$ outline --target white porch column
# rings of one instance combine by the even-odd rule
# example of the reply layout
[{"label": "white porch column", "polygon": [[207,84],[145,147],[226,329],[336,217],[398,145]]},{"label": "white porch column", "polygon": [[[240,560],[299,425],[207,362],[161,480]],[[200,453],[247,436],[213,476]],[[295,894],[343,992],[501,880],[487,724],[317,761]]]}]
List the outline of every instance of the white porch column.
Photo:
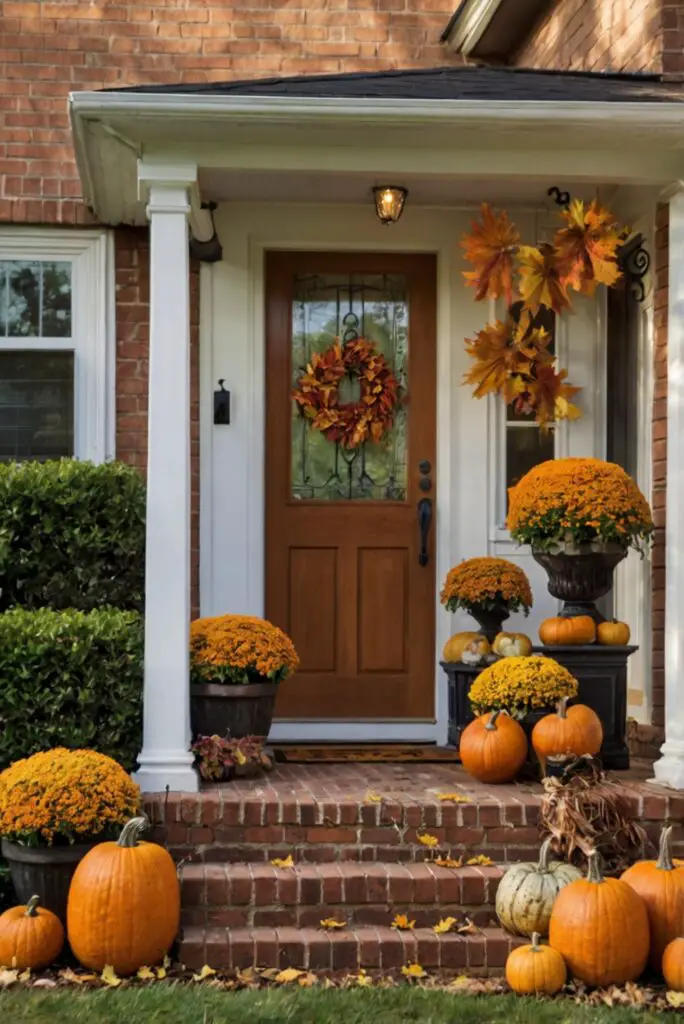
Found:
[{"label": "white porch column", "polygon": [[684,182],[679,182],[666,194],[669,201],[669,272],[667,388],[667,468],[666,525],[665,690],[665,739],[660,758],[654,766],[656,780],[684,790]]},{"label": "white porch column", "polygon": [[177,791],[196,791],[199,785],[192,765],[189,699],[190,548],[190,328],[188,225],[190,190],[197,180],[195,167],[155,167],[139,163],[139,185],[148,198],[147,212],[150,223],[150,324],[145,615],[143,743],[137,780],[144,792]]}]

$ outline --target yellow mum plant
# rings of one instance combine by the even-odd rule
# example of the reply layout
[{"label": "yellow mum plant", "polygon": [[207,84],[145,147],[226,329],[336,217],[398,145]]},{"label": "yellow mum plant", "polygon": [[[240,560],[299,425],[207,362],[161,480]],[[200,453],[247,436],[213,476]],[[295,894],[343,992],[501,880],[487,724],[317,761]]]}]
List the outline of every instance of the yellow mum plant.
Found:
[{"label": "yellow mum plant", "polygon": [[487,667],[478,675],[469,692],[469,698],[474,710],[479,714],[492,710],[505,710],[513,717],[522,719],[530,710],[551,708],[563,697],[572,698],[578,694],[578,682],[570,672],[553,659],[543,656],[515,656],[501,659]]},{"label": "yellow mum plant", "polygon": [[139,812],[140,800],[139,789],[124,769],[111,758],[91,750],[73,750],[55,748],[16,762],[0,774],[0,834],[4,839],[30,847],[63,845],[118,835],[120,827]]},{"label": "yellow mum plant", "polygon": [[506,559],[491,557],[479,557],[466,560],[451,569],[448,574],[441,592],[441,602],[450,612],[462,608],[470,611],[474,608],[489,610],[500,609],[515,612],[521,610],[527,615],[533,603],[532,593],[528,577],[522,569]]},{"label": "yellow mum plant", "polygon": [[513,538],[520,543],[529,544],[538,549],[603,542],[617,543],[626,549],[631,546],[640,549],[647,543],[653,531],[653,522],[649,504],[631,477],[619,465],[592,458],[564,458],[547,461],[534,467],[509,491],[509,506],[507,526]]},{"label": "yellow mum plant", "polygon": [[284,632],[262,618],[238,615],[226,615],[199,619],[192,622],[190,635],[191,661],[194,679],[198,682],[220,682],[236,684],[245,684],[265,680],[279,683],[298,668],[299,660],[292,642]]}]

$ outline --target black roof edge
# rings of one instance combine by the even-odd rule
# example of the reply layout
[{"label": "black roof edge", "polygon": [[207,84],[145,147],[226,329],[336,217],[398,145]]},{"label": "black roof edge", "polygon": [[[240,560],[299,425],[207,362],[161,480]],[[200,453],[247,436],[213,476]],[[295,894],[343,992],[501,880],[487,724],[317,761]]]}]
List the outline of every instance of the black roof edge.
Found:
[{"label": "black roof edge", "polygon": [[489,71],[507,75],[530,75],[582,79],[648,82],[664,82],[663,76],[656,72],[627,72],[549,69],[502,66],[492,69],[479,65],[470,64],[457,66],[440,66],[432,68],[398,69],[374,72],[355,72],[317,75],[277,76],[260,79],[249,79],[165,85],[143,85],[105,88],[97,91],[109,93],[157,92],[170,94],[209,93],[223,88],[238,89],[245,87],[255,90],[262,86],[269,86],[287,82],[295,85],[300,82],[328,82],[353,80],[432,76],[442,73],[455,74],[476,74]]}]

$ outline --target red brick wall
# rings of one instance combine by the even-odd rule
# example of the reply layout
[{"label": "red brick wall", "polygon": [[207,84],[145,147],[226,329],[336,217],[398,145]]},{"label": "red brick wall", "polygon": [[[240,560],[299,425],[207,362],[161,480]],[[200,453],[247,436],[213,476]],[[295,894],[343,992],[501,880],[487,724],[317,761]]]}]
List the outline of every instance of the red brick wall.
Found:
[{"label": "red brick wall", "polygon": [[653,441],[653,490],[652,501],[656,528],[652,560],[652,672],[653,724],[660,727],[664,726],[664,640],[665,618],[665,508],[666,486],[667,410],[667,336],[668,272],[668,205],[662,205],[657,210],[656,229],[654,320],[654,389],[652,433]]},{"label": "red brick wall", "polygon": [[80,190],[72,153],[66,103],[68,91],[154,83],[170,84],[277,75],[309,74],[428,67],[462,62],[438,42],[455,0],[154,0],[150,3],[121,0],[4,0],[0,7],[0,110],[5,118],[5,129],[0,136],[0,221],[73,223],[87,221],[87,211],[78,201]]},{"label": "red brick wall", "polygon": [[519,66],[571,70],[612,71],[661,71],[663,59],[663,30],[665,13],[662,8],[678,8],[683,5],[665,0],[556,0],[552,8],[511,62]]}]

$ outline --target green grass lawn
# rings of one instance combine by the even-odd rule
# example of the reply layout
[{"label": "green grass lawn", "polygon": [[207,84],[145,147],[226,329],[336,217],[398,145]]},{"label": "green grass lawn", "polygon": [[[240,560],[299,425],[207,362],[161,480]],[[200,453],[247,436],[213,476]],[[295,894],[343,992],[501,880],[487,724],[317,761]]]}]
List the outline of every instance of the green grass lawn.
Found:
[{"label": "green grass lawn", "polygon": [[323,991],[311,989],[248,990],[237,992],[222,992],[204,987],[159,985],[118,991],[39,991],[27,989],[8,990],[0,994],[0,1020],[5,1024],[48,1021],[53,1024],[230,1024],[394,1024],[401,1022],[419,1022],[423,1024],[499,1024],[627,1024],[643,1024],[665,1020],[668,1015],[622,1007],[614,1008],[579,1005],[570,1000],[538,1001],[507,995],[468,996],[441,990],[425,990],[406,986],[389,990],[363,990]]}]

